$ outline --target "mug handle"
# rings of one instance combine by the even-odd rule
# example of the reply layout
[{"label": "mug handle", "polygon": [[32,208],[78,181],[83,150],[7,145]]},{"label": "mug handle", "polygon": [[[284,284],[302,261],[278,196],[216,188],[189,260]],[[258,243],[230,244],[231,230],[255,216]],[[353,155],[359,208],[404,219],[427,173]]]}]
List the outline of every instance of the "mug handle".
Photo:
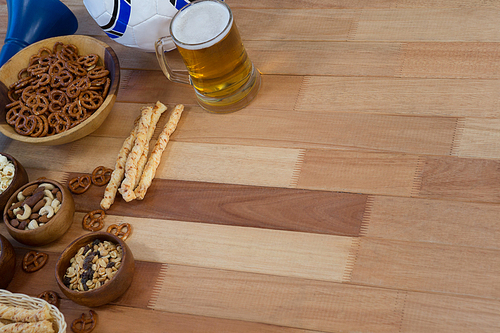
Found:
[{"label": "mug handle", "polygon": [[164,49],[167,47],[171,48],[173,41],[171,36],[165,36],[157,40],[155,44],[155,49],[158,62],[163,72],[168,79],[173,82],[191,85],[191,81],[187,69],[181,70],[175,70],[171,68],[165,55],[169,50]]}]

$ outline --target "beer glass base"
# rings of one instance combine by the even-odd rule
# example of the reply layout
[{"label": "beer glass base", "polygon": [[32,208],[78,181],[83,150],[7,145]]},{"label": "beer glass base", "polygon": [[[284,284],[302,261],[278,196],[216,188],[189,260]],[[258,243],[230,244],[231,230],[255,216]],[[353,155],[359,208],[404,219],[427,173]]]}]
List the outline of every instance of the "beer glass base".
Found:
[{"label": "beer glass base", "polygon": [[248,105],[256,97],[261,85],[261,74],[254,66],[253,72],[248,81],[245,85],[231,95],[223,98],[208,98],[200,94],[195,90],[198,103],[203,109],[211,113],[231,113],[242,109]]}]

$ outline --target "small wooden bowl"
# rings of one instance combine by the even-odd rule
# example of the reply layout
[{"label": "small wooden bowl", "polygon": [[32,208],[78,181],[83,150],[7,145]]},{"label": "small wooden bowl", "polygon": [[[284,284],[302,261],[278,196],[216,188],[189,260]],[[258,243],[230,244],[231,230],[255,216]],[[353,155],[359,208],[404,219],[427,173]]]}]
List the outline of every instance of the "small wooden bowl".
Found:
[{"label": "small wooden bowl", "polygon": [[[13,193],[6,205],[4,209],[3,220],[6,225],[8,231],[14,239],[23,244],[31,246],[41,246],[53,242],[65,234],[68,230],[73,222],[73,217],[75,210],[74,200],[71,193],[67,188],[56,181],[45,179],[41,179],[26,184]],[[44,225],[32,230],[20,230],[13,227],[10,223],[10,218],[8,215],[8,208],[15,202],[17,202],[17,194],[22,191],[27,187],[37,183],[39,185],[43,183],[49,183],[59,188],[62,194],[61,206],[58,212]]]},{"label": "small wooden bowl", "polygon": [[0,234],[0,289],[5,289],[8,285],[12,279],[14,274],[16,262],[16,258],[14,249],[10,242],[6,238]]},{"label": "small wooden bowl", "polygon": [[18,161],[12,156],[8,154],[4,153],[0,153],[1,155],[5,156],[8,160],[14,164],[15,170],[14,178],[9,186],[5,191],[0,194],[0,210],[4,209],[5,205],[13,193],[20,187],[27,183],[28,183],[29,179],[26,171],[22,164]]},{"label": "small wooden bowl", "polygon": [[[107,304],[115,300],[123,294],[129,287],[132,281],[135,269],[135,263],[133,255],[127,244],[117,236],[106,232],[94,232],[80,237],[71,243],[61,254],[56,264],[55,273],[57,283],[64,295],[78,304],[89,307],[96,307]],[[62,282],[67,269],[70,265],[70,261],[76,254],[80,248],[92,242],[97,239],[104,241],[109,241],[122,247],[123,252],[121,265],[112,279],[97,289],[86,291],[75,291],[70,289]]]},{"label": "small wooden bowl", "polygon": [[[92,37],[81,35],[70,35],[64,36],[49,38],[30,45],[16,54],[0,68],[0,132],[10,138],[15,140],[32,144],[47,145],[59,145],[74,141],[88,135],[101,126],[111,110],[114,104],[119,86],[120,76],[120,68],[118,59],[112,48],[103,42]],[[12,84],[18,81],[18,74],[21,69],[28,67],[29,60],[32,55],[37,54],[42,47],[46,47],[52,50],[53,47],[56,42],[61,42],[65,44],[74,44],[78,49],[80,55],[85,55],[93,53],[98,55],[105,66],[110,72],[111,83],[108,94],[103,103],[88,119],[73,128],[61,133],[55,135],[43,137],[36,137],[24,136],[17,133],[12,126],[6,122],[6,105],[12,102],[8,97],[8,87]]]}]

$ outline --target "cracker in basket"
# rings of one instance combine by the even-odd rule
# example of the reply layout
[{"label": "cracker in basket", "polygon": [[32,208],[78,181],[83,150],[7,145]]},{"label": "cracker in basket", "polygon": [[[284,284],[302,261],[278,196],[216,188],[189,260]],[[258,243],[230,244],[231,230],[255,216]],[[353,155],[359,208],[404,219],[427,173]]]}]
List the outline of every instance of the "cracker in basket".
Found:
[{"label": "cracker in basket", "polygon": [[108,183],[105,190],[104,197],[101,201],[100,205],[102,209],[106,210],[110,208],[114,201],[116,196],[117,191],[123,179],[125,170],[125,166],[127,159],[128,155],[134,144],[137,134],[140,117],[138,117],[135,121],[133,129],[130,134],[124,142],[119,152],[116,162],[114,170],[111,175],[110,181]]},{"label": "cracker in basket", "polygon": [[26,323],[17,323],[7,324],[2,327],[0,323],[0,333],[54,333],[53,326],[51,322],[47,320],[42,321]]},{"label": "cracker in basket", "polygon": [[153,108],[149,106],[142,109],[137,136],[133,147],[127,158],[125,166],[125,177],[118,191],[122,194],[123,199],[127,202],[135,199],[134,188],[138,170],[137,165],[146,145],[148,130],[150,125]]},{"label": "cracker in basket", "polygon": [[162,154],[165,149],[170,137],[175,130],[185,107],[181,104],[175,107],[167,123],[164,127],[156,143],[142,175],[139,184],[134,192],[137,199],[142,200],[145,196],[147,190],[151,184],[161,160]]},{"label": "cracker in basket", "polygon": [[35,322],[39,321],[52,319],[52,315],[50,313],[50,308],[46,303],[43,308],[35,310],[30,310],[19,307],[11,306],[0,304],[0,318],[12,321],[19,322]]}]

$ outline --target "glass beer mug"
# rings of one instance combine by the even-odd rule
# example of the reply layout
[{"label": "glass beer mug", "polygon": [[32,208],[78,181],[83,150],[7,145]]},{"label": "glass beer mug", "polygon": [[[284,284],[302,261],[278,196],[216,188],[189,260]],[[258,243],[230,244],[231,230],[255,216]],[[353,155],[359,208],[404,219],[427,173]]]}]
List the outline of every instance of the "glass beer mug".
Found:
[{"label": "glass beer mug", "polygon": [[[201,107],[210,112],[217,113],[226,113],[238,110],[249,104],[257,94],[260,87],[261,77],[259,72],[250,60],[242,43],[230,9],[225,3],[217,0],[198,0],[187,5],[177,12],[170,22],[170,36],[160,38],[155,45],[156,53],[161,69],[170,81],[187,84],[191,84],[194,88],[197,99]],[[181,73],[170,66],[166,53],[173,40],[187,68],[187,73]]]}]

